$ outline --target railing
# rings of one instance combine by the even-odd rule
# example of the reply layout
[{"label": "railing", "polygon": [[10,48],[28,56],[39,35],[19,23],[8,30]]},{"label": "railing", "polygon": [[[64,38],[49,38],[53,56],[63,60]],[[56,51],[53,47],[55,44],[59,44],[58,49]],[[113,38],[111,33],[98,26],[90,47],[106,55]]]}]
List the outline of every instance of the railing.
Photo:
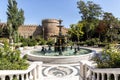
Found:
[{"label": "railing", "polygon": [[17,80],[43,80],[42,73],[42,62],[35,62],[31,64],[27,70],[0,70],[0,80],[14,80],[12,79],[17,78]]},{"label": "railing", "polygon": [[101,69],[99,68],[95,68],[95,66],[93,67],[92,65],[92,67],[88,64],[83,64],[81,61],[80,64],[80,76],[81,76],[83,80],[120,80],[120,68],[105,68]]}]

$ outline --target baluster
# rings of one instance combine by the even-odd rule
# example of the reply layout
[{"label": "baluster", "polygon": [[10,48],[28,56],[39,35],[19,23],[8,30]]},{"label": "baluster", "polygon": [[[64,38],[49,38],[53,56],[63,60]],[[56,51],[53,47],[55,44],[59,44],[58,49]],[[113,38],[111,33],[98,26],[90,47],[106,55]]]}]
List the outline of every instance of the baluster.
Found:
[{"label": "baluster", "polygon": [[85,74],[84,72],[85,80],[87,80],[87,65],[85,64],[84,68]]},{"label": "baluster", "polygon": [[97,80],[99,80],[99,73],[97,73]]},{"label": "baluster", "polygon": [[28,73],[26,73],[26,80],[29,80],[28,75]]},{"label": "baluster", "polygon": [[33,80],[37,80],[36,74],[37,76],[36,69],[37,68],[33,69]]},{"label": "baluster", "polygon": [[102,80],[104,80],[104,73],[102,73]]},{"label": "baluster", "polygon": [[86,80],[90,78],[91,74],[91,72],[92,71],[88,70],[86,76]]},{"label": "baluster", "polygon": [[8,76],[10,77],[10,80],[13,80],[13,75]]},{"label": "baluster", "polygon": [[84,80],[85,78],[84,72],[85,74],[84,66],[82,62],[80,62],[80,75]]},{"label": "baluster", "polygon": [[16,78],[19,80],[19,75],[16,75]]},{"label": "baluster", "polygon": [[115,80],[118,80],[118,74],[114,74],[114,76]]},{"label": "baluster", "polygon": [[32,80],[33,80],[33,76],[31,71],[30,74],[29,79]]},{"label": "baluster", "polygon": [[1,80],[5,80],[5,76],[1,76]]},{"label": "baluster", "polygon": [[110,76],[110,74],[107,74],[107,80],[109,80]]},{"label": "baluster", "polygon": [[24,80],[24,74],[21,74],[21,79]]},{"label": "baluster", "polygon": [[92,80],[95,80],[95,73],[93,72]]},{"label": "baluster", "polygon": [[90,75],[89,80],[92,80],[92,71],[90,69]]}]

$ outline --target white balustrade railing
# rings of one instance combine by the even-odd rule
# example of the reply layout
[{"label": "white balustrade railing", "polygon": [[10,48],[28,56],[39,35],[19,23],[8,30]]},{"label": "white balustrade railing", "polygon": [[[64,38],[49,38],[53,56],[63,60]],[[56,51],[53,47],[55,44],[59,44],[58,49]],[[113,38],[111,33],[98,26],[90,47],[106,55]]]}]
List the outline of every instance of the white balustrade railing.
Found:
[{"label": "white balustrade railing", "polygon": [[92,68],[89,64],[85,64],[81,62],[80,63],[80,75],[83,79],[84,80],[120,80],[120,68],[95,68],[95,66],[92,66]]},{"label": "white balustrade railing", "polygon": [[13,80],[14,76],[15,78],[16,76],[17,80],[43,80],[42,71],[42,64],[44,63],[40,62],[34,62],[31,64],[30,65],[27,70],[0,70],[0,80],[7,80],[5,79],[9,80]]}]

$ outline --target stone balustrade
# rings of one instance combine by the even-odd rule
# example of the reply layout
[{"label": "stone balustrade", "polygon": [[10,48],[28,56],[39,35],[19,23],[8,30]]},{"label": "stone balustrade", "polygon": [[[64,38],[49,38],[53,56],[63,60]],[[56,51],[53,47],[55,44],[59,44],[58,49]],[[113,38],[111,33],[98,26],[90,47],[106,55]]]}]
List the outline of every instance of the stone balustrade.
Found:
[{"label": "stone balustrade", "polygon": [[80,62],[80,67],[81,71],[80,69],[80,75],[83,79],[84,80],[120,80],[120,68],[95,68],[95,66],[92,66],[89,64],[84,63]]},{"label": "stone balustrade", "polygon": [[0,70],[0,80],[14,80],[12,79],[17,78],[19,80],[43,80],[42,73],[42,62],[34,62],[33,64],[32,62],[27,70]]}]

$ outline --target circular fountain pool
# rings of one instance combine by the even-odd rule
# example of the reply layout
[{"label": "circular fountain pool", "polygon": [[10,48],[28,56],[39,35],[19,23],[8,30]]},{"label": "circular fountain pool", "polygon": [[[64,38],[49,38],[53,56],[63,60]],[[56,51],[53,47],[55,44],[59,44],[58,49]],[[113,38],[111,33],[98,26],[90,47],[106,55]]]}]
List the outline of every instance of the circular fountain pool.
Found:
[{"label": "circular fountain pool", "polygon": [[57,52],[52,51],[48,51],[44,54],[42,53],[40,49],[37,49],[31,50],[27,53],[28,57],[29,60],[34,61],[43,61],[45,63],[76,63],[82,60],[88,60],[92,57],[91,56],[96,52],[89,49],[81,48],[80,48],[79,52],[78,50],[76,54],[74,54],[74,49],[68,49],[67,51],[63,51],[62,54],[64,55],[59,55],[59,53]]}]

